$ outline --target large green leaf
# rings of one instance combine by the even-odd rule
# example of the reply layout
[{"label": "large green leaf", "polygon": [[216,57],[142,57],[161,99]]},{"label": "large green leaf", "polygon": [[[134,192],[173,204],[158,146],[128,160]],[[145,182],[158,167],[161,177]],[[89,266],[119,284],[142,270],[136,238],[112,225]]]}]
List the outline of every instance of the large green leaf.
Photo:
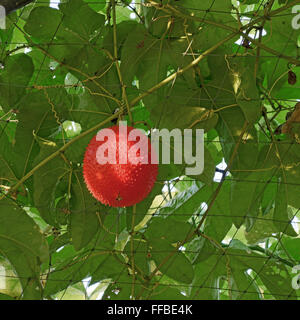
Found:
[{"label": "large green leaf", "polygon": [[45,7],[41,6],[42,7],[37,7],[33,9],[30,13],[29,17],[26,22],[24,29],[26,32],[35,38],[40,39],[43,41],[49,41],[53,39],[62,21],[62,16],[61,12],[55,9],[49,7]]},{"label": "large green leaf", "polygon": [[297,234],[292,227],[290,219],[291,219],[288,215],[288,207],[287,203],[288,196],[287,192],[286,187],[287,186],[279,182],[276,198],[275,202],[274,217],[274,223],[278,230],[291,236],[297,236]]},{"label": "large green leaf", "polygon": [[106,260],[106,256],[100,253],[86,253],[88,254],[72,257],[67,259],[62,263],[57,266],[48,276],[44,291],[44,296],[52,295],[67,288],[69,286],[82,280],[90,275],[100,267],[102,262]]},{"label": "large green leaf", "polygon": [[142,272],[143,275],[148,275],[150,271],[149,264],[151,255],[149,253],[149,248],[148,244],[145,240],[137,238],[137,239],[133,238],[133,244],[130,239],[124,249],[125,254],[126,253],[130,260],[131,262],[133,258],[134,260],[135,267],[139,269],[139,272]]},{"label": "large green leaf", "polygon": [[[224,183],[224,184],[219,192],[217,197],[211,207],[207,217],[205,221],[204,229],[203,230],[204,234],[215,241],[220,242],[223,240],[230,229],[232,225],[231,209],[230,206],[231,202],[229,189],[230,187],[228,183]],[[211,187],[207,187],[205,196],[204,201],[208,205],[210,205],[210,202],[213,201],[213,197],[218,185],[216,183]]]},{"label": "large green leaf", "polygon": [[16,159],[16,158],[13,152],[12,146],[9,141],[8,138],[4,132],[3,131],[0,137],[0,180],[3,179],[7,179],[10,181],[15,181],[16,179],[16,174],[14,168],[14,163]]},{"label": "large green leaf", "polygon": [[[57,226],[61,223],[65,224],[67,216],[70,210],[67,202],[64,210],[63,206],[59,206],[56,210],[56,192],[58,185],[64,181],[67,181],[70,176],[71,172],[64,161],[59,155],[42,166],[37,170],[35,172],[33,176],[34,184],[34,198],[35,204],[44,220],[49,224]],[[41,147],[39,155],[35,158],[35,164],[37,165],[48,157],[59,148],[55,143],[45,140],[47,141],[40,141],[40,147]],[[65,189],[58,195],[61,197],[67,193]],[[65,182],[64,187],[69,187],[67,182]],[[44,184],[46,180],[48,184]]]},{"label": "large green leaf", "polygon": [[198,212],[201,204],[201,199],[199,193],[201,196],[201,188],[194,182],[191,187],[179,193],[173,198],[169,201],[163,206],[157,210],[157,215],[167,216],[170,215],[175,216],[176,220],[183,221],[187,221],[190,217]]},{"label": "large green leaf", "polygon": [[5,62],[4,68],[0,74],[0,87],[1,105],[3,109],[7,112],[11,109],[18,109],[18,103],[26,91],[26,88],[33,74],[34,68],[32,60],[29,56],[25,54],[20,53],[8,57]]},{"label": "large green leaf", "polygon": [[192,265],[186,256],[182,252],[178,251],[166,241],[164,240],[153,240],[152,238],[150,245],[153,248],[150,252],[151,256],[159,270],[164,274],[180,283],[184,283],[189,284],[193,281],[194,275],[194,270]]},{"label": "large green leaf", "polygon": [[104,15],[98,14],[89,7],[88,4],[81,0],[73,0],[75,1],[60,4],[60,9],[64,15],[64,19],[63,23],[66,28],[70,29],[77,34],[79,39],[89,40],[92,34],[98,29],[103,27],[104,21]]},{"label": "large green leaf", "polygon": [[[226,249],[225,254],[221,251],[204,262],[198,263],[195,267],[197,276],[194,281],[195,287],[192,292],[192,297],[202,298],[206,296],[217,298],[218,291],[216,291],[220,277],[224,278],[230,285],[226,290],[228,296],[230,292],[235,299],[259,299],[261,296],[257,284],[260,280],[267,289],[265,293],[265,299],[275,298],[280,300],[291,299],[295,299],[295,292],[291,286],[291,276],[287,269],[284,265],[278,263],[272,259],[269,259],[251,251],[232,248]],[[246,272],[253,269],[254,273],[250,278]]]},{"label": "large green leaf", "polygon": [[23,289],[22,299],[40,299],[42,295],[42,289],[40,283],[40,266],[42,262],[48,261],[48,245],[38,226],[26,213],[18,204],[8,198],[4,198],[1,202],[0,227],[0,253],[5,256],[11,263],[20,279]]},{"label": "large green leaf", "polygon": [[[149,211],[152,207],[151,206],[154,199],[157,195],[161,194],[162,188],[160,184],[161,183],[156,183],[148,196],[142,201],[136,204],[135,208],[133,207],[127,207],[126,210],[126,219],[128,232],[132,230],[134,226],[138,225],[147,215]],[[135,210],[135,215],[134,213]]]},{"label": "large green leaf", "polygon": [[97,211],[99,210],[99,206],[98,202],[94,199],[88,190],[83,180],[83,176],[82,172],[78,172],[74,171],[72,178],[72,186],[71,184],[72,191],[70,204],[71,216],[71,230],[72,240],[74,247],[78,250],[86,246],[90,241],[96,233],[99,228],[99,224],[97,216]]},{"label": "large green leaf", "polygon": [[191,235],[193,231],[193,228],[191,224],[177,220],[171,216],[164,218],[158,216],[153,218],[152,218],[145,234],[150,239],[165,239],[171,243],[180,242],[184,241],[187,237]]},{"label": "large green leaf", "polygon": [[236,96],[236,100],[239,106],[242,110],[245,116],[249,123],[255,123],[260,118],[261,114],[261,103],[259,97],[259,92],[255,82],[253,75],[255,71],[255,66],[256,60],[249,57],[245,58],[241,58],[237,59],[233,58],[228,61],[228,66],[230,70],[230,75],[232,83],[233,88]]}]

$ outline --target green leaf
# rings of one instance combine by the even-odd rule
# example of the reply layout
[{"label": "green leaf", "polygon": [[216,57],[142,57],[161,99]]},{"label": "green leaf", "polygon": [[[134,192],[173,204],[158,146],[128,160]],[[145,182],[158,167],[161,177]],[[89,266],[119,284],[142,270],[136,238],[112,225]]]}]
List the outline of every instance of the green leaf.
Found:
[{"label": "green leaf", "polygon": [[[155,128],[165,128],[170,130],[176,128],[183,129],[187,128],[202,129],[206,132],[215,127],[219,116],[210,109],[204,107],[200,105],[201,95],[201,91],[189,90],[187,88],[187,83],[184,81],[177,80],[176,84],[171,88],[166,88],[163,93],[161,89],[161,96],[157,95],[157,100],[152,96],[145,98],[146,105],[150,110],[150,115],[151,119],[155,124]],[[170,96],[166,96],[169,89]],[[162,106],[159,109],[156,105]],[[174,108],[176,108],[176,113],[174,113]],[[171,94],[173,90],[175,94]]]},{"label": "green leaf", "polygon": [[[50,246],[51,252],[51,264],[53,268],[55,268],[59,265],[65,261],[70,258],[73,258],[76,254],[76,250],[75,250],[73,245],[68,244],[64,243],[55,250],[54,251],[52,246],[52,249]],[[46,266],[46,270],[48,271],[49,266]]]},{"label": "green leaf", "polygon": [[[64,84],[66,75],[66,71],[61,68],[57,67],[57,65],[52,61],[50,57],[45,55],[42,50],[36,49],[34,46],[31,51],[26,54],[31,58],[34,65],[34,72],[30,84],[34,85],[37,81],[40,86],[44,85],[45,86],[54,86],[59,84],[62,85]],[[56,95],[59,90],[59,89],[55,87]],[[52,90],[47,89],[47,93],[48,92]]]},{"label": "green leaf", "polygon": [[[104,300],[120,300],[122,301],[127,300],[130,295],[136,296],[139,295],[142,290],[145,291],[145,298],[146,300],[150,293],[145,288],[144,284],[142,283],[137,279],[134,284],[134,287],[133,285],[132,278],[131,276],[126,269],[122,269],[116,277],[116,281],[109,282],[109,285],[105,291],[105,292],[102,298]],[[143,295],[140,299],[144,299]]]},{"label": "green leaf", "polygon": [[[216,199],[212,205],[208,214],[207,218],[205,219],[205,223],[203,231],[205,235],[211,238],[219,243],[223,240],[230,229],[232,225],[231,209],[230,206],[232,202],[229,191],[230,185],[225,182],[222,187]],[[219,185],[215,183],[212,187],[206,187],[206,192],[205,196],[202,201],[209,205],[218,186]]]},{"label": "green leaf", "polygon": [[[226,109],[219,112],[219,121],[216,129],[222,138],[221,143],[225,158],[225,162],[229,163],[231,157],[236,145],[240,138],[243,126],[245,124],[245,120],[244,116],[241,111],[236,109],[230,108],[231,109]],[[247,170],[255,168],[258,153],[257,134],[254,128],[249,125],[243,136],[244,140],[240,144],[231,166],[231,170]]]},{"label": "green leaf", "polygon": [[100,2],[97,0],[83,0],[88,3],[89,7],[93,9],[94,11],[98,12],[103,9],[105,8],[106,3],[104,2]]},{"label": "green leaf", "polygon": [[0,300],[16,300],[14,298],[8,295],[1,293],[0,294]]},{"label": "green leaf", "polygon": [[49,275],[44,289],[44,295],[47,296],[52,295],[67,288],[71,285],[76,283],[82,280],[92,274],[101,264],[106,259],[106,255],[101,255],[101,253],[94,253],[90,252],[83,255],[78,256],[78,255],[72,257],[66,260],[55,268]]},{"label": "green leaf", "polygon": [[[123,262],[123,258],[121,256],[117,256],[117,258],[111,255],[105,254],[107,255],[103,255],[99,258],[98,256],[98,265],[97,269],[94,270],[92,276],[91,284],[97,283],[99,281],[111,278],[116,280],[117,285],[120,280],[121,284],[122,282],[120,279],[124,274],[128,275],[128,271],[126,267],[122,262]],[[125,284],[126,287],[128,287],[128,280]],[[100,251],[101,253],[101,248]]]},{"label": "green leaf", "polygon": [[179,221],[186,221],[194,214],[198,212],[199,208],[199,192],[201,195],[201,190],[197,184],[193,183],[191,187],[177,194],[174,198],[169,201],[162,207],[157,210],[157,215],[167,216],[171,215]]},{"label": "green leaf", "polygon": [[[124,231],[126,237],[126,222],[127,224],[126,211],[122,208],[116,208],[101,206],[98,214],[97,215],[98,219],[98,223],[100,230],[100,235],[97,239],[97,243],[100,247],[104,247],[110,250],[112,250],[117,246],[119,238],[120,238],[120,234]],[[125,244],[121,239],[119,246],[116,250],[122,250]]]},{"label": "green leaf", "polygon": [[149,226],[144,234],[151,239],[165,239],[171,243],[180,242],[184,241],[186,237],[192,233],[193,229],[192,225],[186,222],[179,221],[171,216],[166,217],[168,218],[163,218],[158,216],[151,218]]},{"label": "green leaf", "polygon": [[63,23],[66,28],[70,29],[78,35],[80,40],[81,37],[85,40],[89,40],[92,34],[97,30],[103,27],[105,18],[104,19],[104,15],[96,13],[95,11],[90,8],[88,4],[81,0],[73,0],[72,2],[62,3],[58,6],[64,15]]},{"label": "green leaf", "polygon": [[[201,89],[201,96],[204,101],[202,105],[207,108],[213,108],[218,111],[218,122],[216,126],[216,130],[221,138],[220,140],[226,163],[229,163],[233,152],[238,141],[242,138],[231,166],[231,170],[245,170],[254,169],[257,162],[258,148],[258,143],[257,132],[255,128],[251,123],[244,127],[247,123],[247,119],[242,109],[238,106],[236,94],[232,82],[232,72],[229,68],[225,50],[218,49],[216,55],[208,56],[208,61],[212,80],[208,82],[205,89]],[[254,121],[254,114],[257,114],[259,108],[255,107],[252,112]],[[244,135],[240,136],[245,128]],[[223,76],[219,77],[221,73]]]},{"label": "green leaf", "polygon": [[[235,225],[238,229],[248,218],[248,220],[257,216],[260,196],[257,185],[256,181],[261,178],[261,174],[254,173],[250,173],[250,175],[246,175],[240,174],[237,180],[232,182],[231,191],[231,214]],[[255,182],[248,182],[253,181]]]},{"label": "green leaf", "polygon": [[259,93],[256,84],[255,79],[253,76],[255,68],[256,59],[248,57],[246,58],[241,58],[237,59],[233,58],[228,61],[228,66],[230,69],[230,75],[237,102],[244,114],[246,118],[250,124],[257,122],[261,115],[261,103],[259,97]]},{"label": "green leaf", "polygon": [[27,54],[19,53],[21,54],[16,54],[7,58],[4,65],[4,68],[0,74],[0,93],[1,105],[7,113],[10,109],[17,109],[18,104],[20,100],[24,95],[26,91],[26,88],[33,74],[34,68],[31,58]]},{"label": "green leaf", "polygon": [[[123,45],[125,41],[127,38],[136,27],[137,26],[137,22],[132,20],[128,21],[123,21],[117,24],[117,45],[119,54],[121,54],[121,50],[123,49]],[[113,28],[108,28],[107,30],[106,28],[106,33],[103,41],[103,45],[105,49],[109,50],[109,52],[113,55],[114,55],[114,51],[113,32]]]},{"label": "green leaf", "polygon": [[72,178],[72,192],[70,204],[71,216],[71,228],[72,242],[76,250],[78,250],[86,246],[91,240],[99,229],[99,222],[97,216],[97,211],[99,210],[99,206],[98,202],[94,199],[88,190],[83,180],[82,172],[74,172]]},{"label": "green leaf", "polygon": [[[229,249],[227,254],[236,254],[230,258],[231,267],[237,269],[242,269],[246,270],[251,269],[255,272],[257,276],[252,281],[253,285],[258,280],[257,275],[269,291],[270,295],[266,295],[266,299],[273,295],[274,298],[279,300],[294,299],[289,295],[295,295],[295,291],[292,289],[291,282],[291,274],[283,264],[278,263],[273,259],[266,260],[261,258],[261,256],[255,253],[251,253],[244,251],[233,249]],[[242,291],[239,295],[239,298],[245,298],[245,295]],[[247,291],[251,292],[251,289],[247,287]]]},{"label": "green leaf", "polygon": [[8,138],[4,132],[0,135],[0,180],[4,178],[9,180],[10,181],[15,181],[17,180],[15,171],[14,166],[15,161],[18,160],[15,158],[17,158],[13,152],[13,150],[12,146],[9,141]]},{"label": "green leaf", "polygon": [[32,168],[34,160],[38,153],[38,145],[35,139],[35,135],[43,138],[47,138],[57,130],[59,125],[56,121],[54,115],[51,110],[51,106],[43,92],[39,91],[40,92],[33,92],[26,95],[22,101],[22,106],[20,109],[18,116],[19,124],[17,127],[15,137],[16,143],[14,148],[19,157],[22,157],[23,161],[18,168],[18,177],[22,177]]},{"label": "green leaf", "polygon": [[50,242],[49,247],[50,253],[54,253],[55,252],[60,248],[66,245],[70,244],[71,241],[70,234],[67,232],[60,235],[59,236],[54,238],[53,241]]},{"label": "green leaf", "polygon": [[167,296],[169,300],[184,300],[189,299],[184,295],[177,289],[172,287],[172,284],[169,285],[171,286],[165,286],[163,289],[162,286],[158,286],[156,290],[149,296],[149,299],[154,300],[165,300]]},{"label": "green leaf", "polygon": [[[259,2],[259,0],[242,0],[242,4],[254,4]],[[282,0],[278,0],[280,1]]]},{"label": "green leaf", "polygon": [[60,25],[62,21],[62,15],[60,11],[49,7],[40,6],[35,8],[31,11],[29,16],[24,27],[24,30],[33,37],[40,40],[45,41],[51,41],[55,36]]},{"label": "green leaf", "polygon": [[272,224],[274,218],[273,215],[274,210],[272,208],[266,215],[262,216],[262,214],[259,214],[256,218],[258,219],[254,219],[254,225],[250,231],[249,232],[245,232],[245,239],[246,237],[248,243],[253,245],[258,243],[262,243],[266,241],[269,237],[271,237],[278,232],[278,229],[274,226],[273,222]]},{"label": "green leaf", "polygon": [[219,263],[219,256],[215,255],[211,255],[207,260],[199,263],[194,266],[195,273],[195,277],[192,286],[191,292],[189,297],[192,299],[203,300],[201,299],[210,300],[215,300],[219,298],[218,281],[220,277],[226,275],[226,271],[223,267],[221,263]]},{"label": "green leaf", "polygon": [[[297,58],[297,51],[298,35],[297,31],[293,28],[291,10],[289,7],[276,16],[265,24],[264,27],[267,33],[262,39],[262,43],[268,46],[271,41],[273,44],[272,48],[281,54]],[[264,58],[260,61],[263,63],[261,70],[267,80],[269,94],[275,95],[286,82],[287,84],[289,67],[285,59],[279,58],[279,59],[262,49],[261,53],[268,56],[268,58]]]},{"label": "green leaf", "polygon": [[[230,248],[226,250],[226,254],[220,250],[217,255],[214,255],[204,262],[198,263],[195,267],[196,276],[193,284],[195,287],[192,292],[192,297],[199,299],[204,296],[209,296],[217,300],[219,292],[216,290],[220,277],[225,278],[228,283],[232,284],[226,290],[227,294],[231,292],[233,299],[257,299],[261,298],[260,292],[258,285],[260,279],[267,289],[265,293],[265,299],[269,299],[273,297],[276,299],[294,299],[295,293],[291,286],[291,278],[290,274],[284,265],[278,263],[273,259],[264,258],[259,254],[255,253],[250,250]],[[255,274],[251,274],[251,279],[246,273],[249,269],[253,270]]]},{"label": "green leaf", "polygon": [[195,11],[195,15],[200,18],[206,18],[209,20],[221,22],[225,19],[227,19],[228,24],[231,20],[228,16],[227,12],[231,10],[232,6],[232,4],[230,0],[225,0],[221,2],[216,2],[218,1],[211,3],[211,1],[209,0],[204,0],[200,2],[196,0],[183,0],[183,1],[179,3],[174,3],[179,6],[177,7],[179,8],[182,6],[186,8],[191,12]]},{"label": "green leaf", "polygon": [[[155,8],[151,6],[142,6],[143,14],[145,18],[145,24],[147,28],[151,34],[157,37],[174,37],[172,38],[183,36],[185,35],[184,30],[182,27],[184,20],[185,19],[177,15],[173,17],[172,24],[172,28],[168,28],[169,17],[162,11]],[[195,32],[195,27],[193,21],[189,20],[185,21],[186,25],[186,32]],[[188,12],[184,8],[185,2],[180,7],[180,11]],[[173,6],[177,4],[176,0],[171,0],[169,3]],[[187,7],[194,7],[196,6],[187,4]]]},{"label": "green leaf", "polygon": [[248,275],[246,270],[243,271],[245,272],[240,272],[240,270],[236,270],[232,271],[232,298],[238,300],[241,292],[245,292],[243,296],[244,301],[245,300],[260,300],[261,298],[261,294],[259,293],[259,289],[257,285],[253,282],[252,278]]},{"label": "green leaf", "polygon": [[300,252],[299,248],[300,244],[300,239],[298,238],[293,238],[283,237],[282,242],[282,243],[284,247],[288,252],[292,258],[293,258],[297,261],[300,261]]},{"label": "green leaf", "polygon": [[[140,24],[130,34],[124,43],[121,59],[121,70],[124,76],[124,82],[130,86],[135,76],[138,78],[140,89],[144,92],[146,91],[180,68],[184,67],[191,57],[183,59],[179,52],[184,51],[184,44],[178,40],[174,40],[158,39],[149,34]],[[158,90],[153,94],[145,97],[144,101],[146,108],[150,110],[150,117],[156,128],[162,128],[173,129],[176,122],[176,128],[186,128],[193,125],[202,128],[207,131],[216,125],[218,116],[209,110],[198,104],[201,98],[201,96],[198,91],[192,91],[197,89],[193,70],[190,70],[181,77],[176,78],[176,82],[163,88]],[[177,112],[173,113],[175,107]],[[193,88],[189,91],[188,87]]]},{"label": "green leaf", "polygon": [[162,186],[158,183],[156,183],[151,191],[146,198],[142,201],[136,204],[135,210],[136,212],[134,219],[134,226],[132,225],[133,223],[133,207],[127,207],[126,209],[126,213],[127,231],[131,231],[133,227],[139,224],[146,216],[151,208],[152,203],[154,199],[157,195],[161,194]]},{"label": "green leaf", "polygon": [[[6,19],[6,29],[0,30],[2,48],[0,62],[0,228],[0,262],[6,273],[6,288],[0,298],[51,299],[95,299],[104,292],[103,299],[184,299],[255,300],[299,298],[299,293],[292,289],[292,265],[299,261],[298,210],[300,203],[300,131],[296,118],[290,133],[278,134],[299,99],[300,67],[290,62],[299,59],[299,32],[291,25],[297,14],[291,14],[292,0],[278,0],[262,6],[259,0],[232,1],[188,0],[155,0],[132,10],[130,0],[117,1],[115,9],[104,1],[64,0],[54,10],[47,1],[32,3],[21,9],[22,14],[12,13]],[[197,129],[204,129],[204,169],[201,175],[187,175],[186,169],[194,164],[174,164],[174,138],[170,140],[171,164],[160,163],[157,182],[149,195],[134,207],[116,208],[104,206],[88,192],[82,174],[82,163],[87,145],[96,132],[85,133],[119,110],[125,111],[119,120],[133,120],[132,125],[150,132],[154,129],[193,129],[193,139]],[[229,166],[224,182],[217,182],[216,167],[220,162]],[[244,34],[257,40],[247,43],[239,31],[242,23]],[[95,284],[96,290],[90,295],[85,282]],[[108,128],[117,123],[116,118],[103,126]],[[131,106],[130,115],[126,107],[127,100]],[[72,122],[77,130],[67,128]],[[58,151],[65,145],[64,153]]]},{"label": "green leaf", "polygon": [[26,213],[26,212],[13,201],[8,198],[4,198],[1,202],[0,229],[0,253],[4,255],[10,261],[19,277],[23,290],[22,299],[40,299],[42,295],[40,281],[40,266],[42,262],[48,261],[48,246],[46,241],[41,233],[39,228],[31,218]]},{"label": "green leaf", "polygon": [[[173,279],[181,283],[189,284],[193,281],[194,275],[194,270],[192,265],[186,256],[182,252],[178,251],[166,241],[158,239],[156,240],[152,239],[150,243],[152,250],[150,251],[151,257],[154,261],[159,270],[164,274]],[[170,254],[175,251],[176,251],[173,255],[168,258]]]},{"label": "green leaf", "polygon": [[291,236],[297,236],[297,234],[292,227],[288,213],[288,207],[287,203],[288,195],[285,184],[279,182],[275,201],[274,218],[274,223],[278,230],[279,231]]},{"label": "green leaf", "polygon": [[133,261],[131,260],[134,259],[135,266],[145,275],[149,275],[150,270],[149,265],[150,259],[150,255],[148,256],[149,249],[149,245],[148,244],[145,240],[133,238],[133,249],[132,251],[131,244],[131,240],[128,241],[127,244],[124,249],[124,253],[126,253],[129,258],[129,261]]},{"label": "green leaf", "polygon": [[[70,175],[70,173],[63,159],[59,155],[36,170],[33,176],[34,184],[34,202],[41,215],[46,222],[57,227],[61,223],[65,223],[66,215],[70,211],[66,204],[65,208],[67,209],[66,214],[62,206],[56,210],[56,190],[59,184],[65,176]],[[41,147],[39,155],[35,158],[35,164],[37,165],[59,149],[55,143],[48,141],[40,141],[40,147]],[[63,189],[63,194],[65,194],[67,189]],[[65,187],[69,186],[66,182],[64,186]],[[48,184],[44,184],[46,180]]]},{"label": "green leaf", "polygon": [[282,189],[284,189],[284,194],[286,198],[287,204],[296,208],[300,207],[300,201],[299,197],[300,187],[298,183],[300,176],[300,170],[298,165],[300,158],[300,145],[295,143],[290,145],[284,143],[284,141],[278,145],[279,151],[279,155],[280,159],[278,165],[283,164],[283,168],[281,167],[278,173],[280,180],[283,184]]}]

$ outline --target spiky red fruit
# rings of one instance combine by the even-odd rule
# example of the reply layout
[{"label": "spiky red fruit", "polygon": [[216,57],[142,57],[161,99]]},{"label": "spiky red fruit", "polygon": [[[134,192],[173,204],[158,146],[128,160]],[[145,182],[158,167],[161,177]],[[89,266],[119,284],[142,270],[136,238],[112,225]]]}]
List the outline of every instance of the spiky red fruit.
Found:
[{"label": "spiky red fruit", "polygon": [[[87,187],[94,197],[102,203],[114,207],[124,207],[131,206],[143,200],[149,194],[155,183],[158,171],[158,164],[151,162],[151,156],[156,157],[155,152],[147,135],[142,135],[140,140],[143,144],[147,144],[148,154],[146,155],[148,159],[144,162],[133,163],[126,154],[127,163],[119,161],[119,144],[123,142],[127,142],[127,150],[130,150],[137,143],[133,141],[129,141],[128,136],[134,128],[127,126],[127,134],[124,134],[118,125],[109,128],[115,133],[116,140],[116,144],[108,145],[108,147],[115,149],[116,159],[116,164],[111,163],[99,164],[97,160],[97,150],[104,142],[107,146],[108,139],[101,141],[96,140],[97,135],[92,138],[86,150],[83,163],[83,171],[84,177]],[[141,156],[140,150],[137,150],[136,155]]]}]

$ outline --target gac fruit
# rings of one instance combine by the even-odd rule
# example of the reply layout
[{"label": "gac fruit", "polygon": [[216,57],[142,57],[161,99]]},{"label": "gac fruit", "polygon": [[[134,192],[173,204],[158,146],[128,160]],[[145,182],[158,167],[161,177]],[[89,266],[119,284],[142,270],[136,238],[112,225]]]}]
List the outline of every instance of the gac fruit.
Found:
[{"label": "gac fruit", "polygon": [[[97,135],[93,137],[87,147],[84,158],[83,165],[83,175],[88,189],[95,198],[105,205],[116,207],[126,207],[131,206],[143,200],[149,194],[155,183],[158,172],[158,165],[155,151],[151,144],[150,140],[145,134],[140,131],[141,135],[135,141],[129,136],[132,130],[139,130],[132,127],[124,125],[120,131],[121,125],[116,125],[110,128],[114,134],[115,139],[111,140],[106,137],[102,140],[97,139],[98,135],[106,129],[100,130]],[[107,157],[109,152],[115,152],[115,162],[109,161],[106,163],[99,163],[98,153],[101,146],[102,148],[104,157]],[[135,154],[140,161],[133,161],[129,154]],[[146,147],[146,152],[142,152],[140,148],[136,148],[137,145]],[[119,148],[120,144],[124,147],[124,143],[128,145],[126,149]]]}]

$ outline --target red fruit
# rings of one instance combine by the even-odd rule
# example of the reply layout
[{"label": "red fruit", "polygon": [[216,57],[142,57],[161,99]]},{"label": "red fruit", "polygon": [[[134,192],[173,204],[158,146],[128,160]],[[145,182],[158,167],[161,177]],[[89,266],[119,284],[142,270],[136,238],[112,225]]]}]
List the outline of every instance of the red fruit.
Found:
[{"label": "red fruit", "polygon": [[[158,171],[158,165],[151,162],[151,154],[156,158],[155,152],[148,137],[143,134],[140,139],[141,143],[148,145],[147,163],[132,163],[131,158],[126,155],[128,163],[120,164],[119,157],[119,143],[127,142],[127,151],[137,143],[133,141],[128,141],[128,135],[135,128],[131,127],[127,127],[127,134],[120,130],[118,125],[111,127],[116,136],[116,145],[110,144],[105,147],[116,149],[116,164],[109,163],[101,164],[98,163],[96,155],[98,148],[104,143],[109,143],[107,138],[103,141],[97,141],[95,135],[91,140],[86,150],[83,163],[83,171],[84,177],[87,187],[94,197],[102,203],[114,207],[124,207],[131,206],[143,200],[149,194],[155,183]],[[140,156],[140,150],[137,149],[136,155]],[[108,156],[108,151],[105,151],[104,155]]]}]

